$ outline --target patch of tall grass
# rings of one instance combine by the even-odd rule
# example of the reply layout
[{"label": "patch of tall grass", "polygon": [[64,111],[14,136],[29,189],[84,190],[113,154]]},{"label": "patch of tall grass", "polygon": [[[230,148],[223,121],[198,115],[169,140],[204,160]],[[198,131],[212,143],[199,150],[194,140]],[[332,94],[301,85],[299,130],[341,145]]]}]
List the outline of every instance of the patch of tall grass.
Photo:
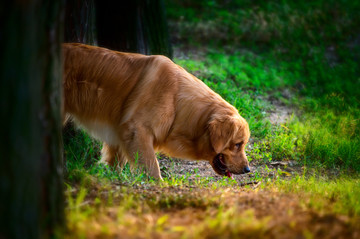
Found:
[{"label": "patch of tall grass", "polygon": [[138,168],[131,168],[129,164],[127,164],[121,169],[117,167],[113,168],[103,164],[99,164],[101,144],[96,140],[90,136],[84,131],[79,129],[75,129],[73,135],[65,135],[65,141],[64,148],[65,154],[66,178],[69,183],[80,183],[86,186],[96,183],[96,180],[103,180],[116,181],[131,185],[145,181],[150,183],[152,180],[143,171]]},{"label": "patch of tall grass", "polygon": [[300,160],[308,165],[332,168],[340,168],[349,172],[360,172],[360,150],[359,146],[360,142],[359,132],[360,126],[359,121],[351,113],[338,115],[334,111],[328,110],[318,112],[306,113],[298,118],[291,119],[285,124],[281,126],[281,129],[277,130],[268,138],[270,142],[269,147],[273,158],[280,160],[287,159],[293,159]]}]

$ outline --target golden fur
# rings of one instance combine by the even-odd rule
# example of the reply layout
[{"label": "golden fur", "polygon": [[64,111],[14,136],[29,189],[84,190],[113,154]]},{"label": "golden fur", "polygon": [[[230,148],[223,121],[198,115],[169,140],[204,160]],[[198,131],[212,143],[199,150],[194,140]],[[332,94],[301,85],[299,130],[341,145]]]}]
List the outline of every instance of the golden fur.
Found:
[{"label": "golden fur", "polygon": [[[156,178],[161,178],[159,166],[154,151],[160,151],[168,154],[173,157],[198,160],[208,160],[216,172],[223,175],[227,172],[242,173],[248,162],[245,153],[245,147],[250,135],[248,124],[239,114],[237,110],[209,88],[202,82],[166,57],[162,56],[147,56],[139,54],[123,53],[89,45],[67,43],[63,45],[64,65],[64,79],[63,83],[64,95],[64,116],[72,118],[92,135],[103,142],[102,157],[101,161],[113,166],[117,163],[123,165],[126,161],[133,162],[136,154],[140,164],[145,168],[148,174]],[[219,169],[215,162],[218,155],[221,155],[221,161],[226,166],[226,170]]]}]

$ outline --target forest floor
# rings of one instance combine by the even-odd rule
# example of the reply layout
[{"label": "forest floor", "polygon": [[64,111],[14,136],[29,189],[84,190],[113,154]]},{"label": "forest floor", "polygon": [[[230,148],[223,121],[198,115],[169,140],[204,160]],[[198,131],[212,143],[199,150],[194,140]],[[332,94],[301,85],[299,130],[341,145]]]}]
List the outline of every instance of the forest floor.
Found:
[{"label": "forest floor", "polygon": [[[203,189],[196,187],[162,187],[154,186],[150,187],[142,186],[125,191],[114,185],[112,189],[107,189],[106,193],[102,190],[92,190],[81,206],[85,212],[83,218],[76,217],[74,211],[70,215],[69,238],[209,238],[237,238],[241,237],[252,238],[360,238],[360,219],[328,212],[322,212],[309,208],[297,195],[283,193],[270,189],[241,188],[237,189]],[[109,203],[109,191],[113,191],[111,198],[111,203]]]},{"label": "forest floor", "polygon": [[[251,166],[254,173],[243,175],[235,175],[233,181],[216,175],[208,163],[163,158],[159,160],[164,175],[168,173],[166,182],[139,183],[101,182],[94,178],[90,179],[85,188],[76,186],[68,189],[68,208],[67,213],[69,230],[66,238],[238,238],[242,237],[251,238],[360,238],[360,217],[350,213],[339,213],[333,210],[338,199],[336,196],[321,194],[326,198],[318,206],[315,197],[307,192],[287,192],[270,182],[278,177],[285,180],[299,174],[303,171],[301,167],[291,162],[274,162],[266,166],[253,162]],[[171,181],[171,178],[180,178],[185,176],[188,181],[180,180]],[[298,186],[293,182],[294,187]]]},{"label": "forest floor", "polygon": [[[249,174],[233,175],[233,179],[217,176],[208,162],[174,159],[159,154],[159,162],[165,182],[144,182],[134,181],[124,182],[103,180],[90,176],[80,184],[69,186],[67,191],[68,205],[67,215],[68,219],[68,227],[67,238],[238,238],[242,237],[251,238],[360,238],[360,217],[351,213],[339,213],[334,210],[338,197],[333,195],[325,195],[325,200],[317,204],[316,194],[311,196],[307,191],[289,192],[281,189],[274,181],[291,179],[304,175],[304,166],[293,160],[264,162],[256,160],[251,161],[250,165],[252,170]],[[268,114],[273,124],[281,124],[292,114],[291,109],[281,105],[275,105],[274,110]],[[327,175],[336,175],[340,172],[334,170],[326,172]],[[296,182],[292,182],[291,187],[297,187]],[[253,142],[248,146],[251,151]]]}]

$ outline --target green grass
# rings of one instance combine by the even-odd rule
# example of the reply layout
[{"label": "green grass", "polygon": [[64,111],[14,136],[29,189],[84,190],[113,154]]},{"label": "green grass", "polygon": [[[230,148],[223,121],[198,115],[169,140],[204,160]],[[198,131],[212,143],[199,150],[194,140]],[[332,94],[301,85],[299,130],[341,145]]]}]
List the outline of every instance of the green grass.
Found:
[{"label": "green grass", "polygon": [[89,188],[69,188],[67,198],[68,238],[104,237],[115,237],[120,236],[143,238],[157,238],[161,236],[168,238],[183,238],[232,237],[245,236],[261,238],[270,232],[279,236],[283,233],[291,233],[287,236],[299,234],[295,228],[300,227],[300,233],[305,229],[312,233],[317,232],[311,227],[315,224],[332,233],[334,228],[328,228],[326,221],[319,224],[313,220],[323,220],[334,221],[342,226],[345,219],[345,228],[350,231],[357,227],[360,214],[360,202],[359,179],[343,176],[334,180],[324,177],[315,176],[308,178],[304,176],[298,176],[288,180],[278,180],[267,184],[261,189],[257,191],[246,189],[235,189],[223,188],[219,189],[179,188],[175,190],[173,186],[159,188],[155,186],[150,187],[145,186],[137,190],[131,187],[123,187],[117,188],[110,185],[101,188],[97,187]]},{"label": "green grass", "polygon": [[[197,76],[227,100],[238,108],[240,113],[248,120],[255,141],[254,152],[250,152],[251,158],[263,158],[270,160],[295,159],[314,166],[345,169],[351,171],[360,172],[360,155],[359,151],[360,131],[360,48],[358,43],[360,31],[360,4],[352,1],[324,1],[320,0],[311,2],[293,1],[206,1],[186,2],[171,0],[167,1],[170,24],[178,41],[185,46],[200,50],[205,49],[195,43],[200,43],[207,46],[203,58],[189,56],[185,59],[175,59],[175,61]],[[279,126],[270,125],[267,117],[271,108],[268,99],[278,101],[293,109],[294,115],[291,120]]]},{"label": "green grass", "polygon": [[[270,67],[266,60],[260,64],[261,60],[255,64],[243,56],[235,55],[230,56],[223,54],[210,54],[205,60],[190,60],[174,59],[177,63],[196,75],[233,105],[238,108],[240,113],[248,120],[253,138],[257,141],[254,146],[263,157],[276,160],[291,159],[303,161],[309,164],[334,168],[339,167],[360,172],[360,152],[358,147],[360,138],[360,126],[359,121],[360,111],[354,101],[354,106],[346,101],[345,97],[338,93],[327,94],[319,98],[309,93],[303,92],[303,96],[294,91],[291,99],[282,99],[281,93],[276,95],[276,89],[281,91],[283,87],[295,87],[296,81],[294,76],[303,77],[301,72],[293,71],[289,74],[275,66]],[[272,126],[267,118],[271,105],[265,99],[270,96],[277,98],[301,112],[282,125],[278,126]],[[335,78],[334,72],[329,70],[328,75]],[[250,84],[253,75],[257,76],[254,81]],[[267,65],[269,69],[265,70],[261,65]],[[269,82],[269,87],[265,84],[261,85],[261,82]],[[278,82],[276,85],[271,82]]]},{"label": "green grass", "polygon": [[66,178],[68,183],[75,184],[82,184],[86,186],[90,186],[100,180],[107,180],[111,182],[119,181],[128,185],[132,185],[144,181],[152,182],[153,180],[147,176],[144,172],[137,168],[131,169],[129,164],[126,164],[123,169],[113,168],[103,164],[99,164],[101,144],[97,141],[90,137],[87,133],[79,129],[75,131],[75,137],[73,136],[65,135],[67,141],[64,146],[66,159]]},{"label": "green grass", "polygon": [[360,187],[358,186],[360,182],[359,178],[355,178],[343,175],[335,179],[331,179],[327,176],[314,175],[308,178],[304,176],[300,176],[294,177],[290,180],[277,180],[273,185],[276,189],[285,193],[289,193],[298,195],[302,201],[307,206],[315,209],[324,213],[332,212],[351,216],[360,216]]},{"label": "green grass", "polygon": [[303,122],[298,122],[296,126],[303,128],[303,139],[304,143],[303,147],[305,159],[308,162],[317,162],[325,166],[334,167],[338,167],[352,171],[360,172],[360,150],[359,146],[360,140],[359,133],[359,121],[351,114],[346,114],[336,115],[333,111],[329,110],[320,114],[310,115],[312,116],[306,115]]},{"label": "green grass", "polygon": [[[327,97],[335,93],[343,98],[345,103],[358,108],[360,96],[359,88],[360,84],[359,78],[360,72],[359,62],[360,58],[359,36],[360,32],[360,4],[356,1],[345,0],[339,1],[332,0],[328,1],[320,0],[310,2],[302,1],[249,1],[245,0],[223,1],[210,0],[190,1],[167,0],[168,16],[172,32],[176,41],[188,47],[195,46],[200,46],[208,52],[212,52],[217,49],[214,54],[203,61],[207,70],[203,71],[206,78],[213,77],[212,71],[217,68],[217,73],[214,77],[225,77],[243,82],[238,86],[254,87],[261,91],[271,89],[277,90],[283,86],[294,88],[303,95],[313,97],[334,108],[338,108],[343,103],[328,104]],[[215,58],[216,64],[211,64]],[[226,54],[215,53],[220,51]]]}]

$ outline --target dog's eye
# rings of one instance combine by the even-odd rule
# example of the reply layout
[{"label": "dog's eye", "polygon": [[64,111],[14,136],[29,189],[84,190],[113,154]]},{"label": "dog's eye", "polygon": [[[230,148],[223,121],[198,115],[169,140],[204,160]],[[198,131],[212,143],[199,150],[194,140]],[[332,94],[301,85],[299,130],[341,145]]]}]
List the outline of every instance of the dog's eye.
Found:
[{"label": "dog's eye", "polygon": [[241,143],[239,143],[235,144],[235,147],[238,151],[240,149],[243,143],[242,141]]}]

